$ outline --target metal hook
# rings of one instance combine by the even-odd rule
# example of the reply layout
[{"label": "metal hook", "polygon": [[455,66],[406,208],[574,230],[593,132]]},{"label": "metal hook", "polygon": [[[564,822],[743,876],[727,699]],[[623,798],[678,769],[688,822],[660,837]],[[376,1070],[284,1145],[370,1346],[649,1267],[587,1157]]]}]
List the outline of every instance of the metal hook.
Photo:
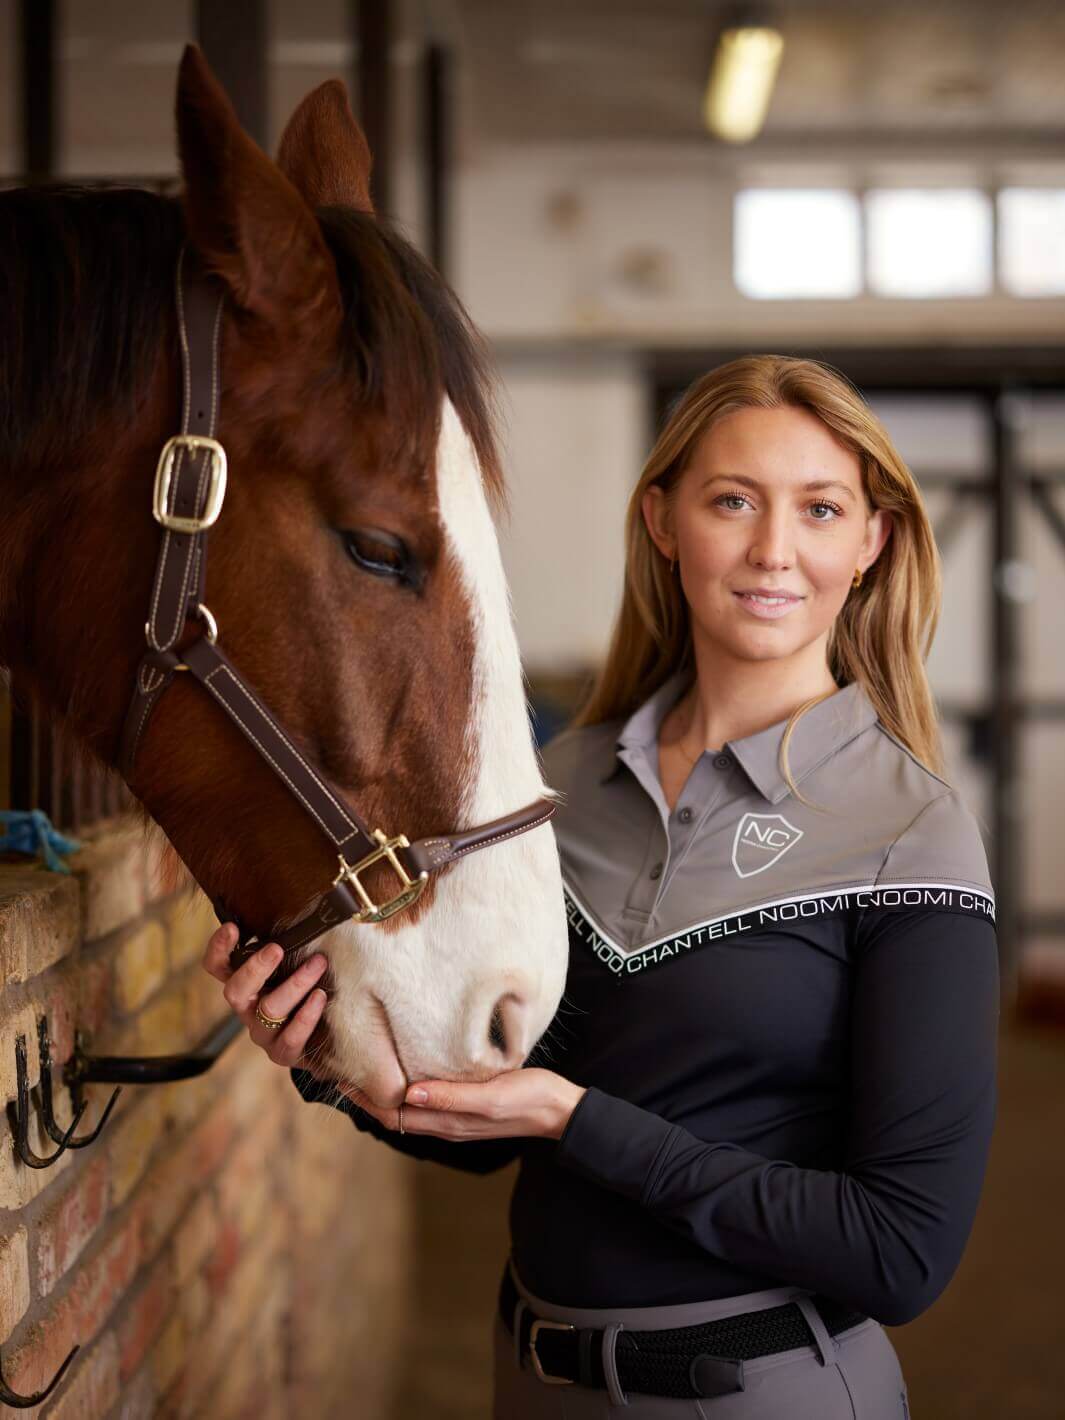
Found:
[{"label": "metal hook", "polygon": [[16,1039],[17,1101],[14,1107],[15,1117],[15,1142],[20,1157],[27,1166],[39,1169],[49,1167],[55,1163],[68,1146],[75,1130],[81,1119],[87,1106],[86,1101],[81,1103],[69,1128],[59,1142],[59,1148],[51,1156],[43,1157],[36,1154],[29,1143],[30,1093],[25,1036],[20,1034]]},{"label": "metal hook", "polygon": [[[52,1067],[47,1019],[43,1014],[38,1021],[38,1035],[40,1066],[41,1117],[44,1128],[53,1141],[70,1148],[82,1148],[95,1141],[105,1125],[121,1091],[121,1085],[115,1088],[94,1130],[87,1134],[74,1139],[65,1134],[54,1117]],[[76,1122],[85,1108],[80,1092],[71,1086],[72,1104],[77,1111]]]},{"label": "metal hook", "polygon": [[20,1395],[9,1388],[0,1369],[0,1402],[12,1408],[30,1408],[38,1405],[49,1396],[59,1383],[81,1346],[75,1345],[69,1353],[45,1388],[30,1395]]}]

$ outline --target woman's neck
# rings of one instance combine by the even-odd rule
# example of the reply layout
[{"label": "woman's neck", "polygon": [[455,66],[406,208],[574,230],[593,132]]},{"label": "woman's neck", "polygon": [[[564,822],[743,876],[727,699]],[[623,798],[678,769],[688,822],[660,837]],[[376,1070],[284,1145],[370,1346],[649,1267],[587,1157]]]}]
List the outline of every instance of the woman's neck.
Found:
[{"label": "woman's neck", "polygon": [[689,753],[721,748],[728,740],[743,739],[787,718],[801,703],[839,690],[825,659],[826,646],[821,640],[786,660],[736,661],[697,641],[695,645],[696,674],[692,685],[675,708],[668,739],[682,738]]}]

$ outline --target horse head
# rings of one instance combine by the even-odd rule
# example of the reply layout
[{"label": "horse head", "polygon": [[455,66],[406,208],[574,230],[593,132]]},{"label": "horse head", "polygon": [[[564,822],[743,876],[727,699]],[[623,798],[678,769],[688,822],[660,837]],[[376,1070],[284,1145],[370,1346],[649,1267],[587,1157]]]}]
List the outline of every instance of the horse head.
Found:
[{"label": "horse head", "polygon": [[[163,293],[183,244],[222,291],[218,431],[230,469],[223,509],[211,531],[205,594],[228,655],[337,798],[389,833],[420,837],[501,816],[544,794],[495,526],[505,504],[482,347],[453,293],[405,240],[371,210],[369,152],[338,80],[305,97],[285,129],[276,164],[248,137],[197,47],[187,47],[180,67],[176,111],[183,184],[180,200],[132,193],[64,194],[10,194],[0,241],[19,248],[8,269],[24,278],[16,312],[49,282],[64,336],[13,323],[4,393],[20,401],[20,427],[7,429],[1,475],[0,658],[18,672],[104,762],[118,764],[125,705],[140,656],[161,531],[152,519],[151,474],[160,445],[178,428],[181,387],[178,326]],[[398,1104],[409,1078],[483,1079],[521,1065],[554,1016],[564,985],[568,946],[554,834],[544,825],[452,863],[429,880],[415,903],[384,922],[343,922],[309,948],[328,955],[328,1004],[314,1045],[317,1070],[352,1081],[381,1104]],[[145,723],[129,785],[198,883],[265,939],[304,914],[336,873],[336,853],[232,722],[188,675],[177,676]],[[81,393],[44,399],[37,385],[64,369],[59,349],[82,350]],[[37,230],[17,244],[20,212]],[[176,651],[203,632],[189,621]]]}]

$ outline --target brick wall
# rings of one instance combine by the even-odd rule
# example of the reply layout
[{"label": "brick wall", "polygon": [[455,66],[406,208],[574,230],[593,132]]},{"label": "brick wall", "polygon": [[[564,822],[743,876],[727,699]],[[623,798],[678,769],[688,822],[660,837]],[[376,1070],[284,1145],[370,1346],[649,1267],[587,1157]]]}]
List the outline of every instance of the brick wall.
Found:
[{"label": "brick wall", "polygon": [[[242,1034],[202,1078],[159,1086],[126,1086],[99,1139],[41,1171],[26,1167],[14,1152],[11,1103],[0,1146],[0,1336],[5,1381],[23,1394],[44,1386],[74,1343],[82,1347],[59,1388],[38,1408],[21,1413],[65,1420],[136,1420],[140,1417],[232,1417],[384,1420],[390,1415],[412,1282],[413,1176],[409,1162],[357,1132],[343,1115],[302,1102],[288,1078]],[[92,1054],[162,1054],[188,1051],[227,1011],[219,986],[198,964],[215,918],[202,894],[166,888],[135,824],[119,820],[86,834],[71,877],[0,861],[0,1073],[7,1102],[16,1096],[15,1039],[25,1034],[32,1085],[39,1080],[37,1018],[47,1011],[56,1066],[71,1056],[75,1027]],[[112,1087],[90,1084],[81,1134],[94,1127]],[[34,1109],[29,1141],[39,1154],[54,1152]],[[55,1111],[64,1128],[72,1116],[69,1093],[59,1087]]]}]

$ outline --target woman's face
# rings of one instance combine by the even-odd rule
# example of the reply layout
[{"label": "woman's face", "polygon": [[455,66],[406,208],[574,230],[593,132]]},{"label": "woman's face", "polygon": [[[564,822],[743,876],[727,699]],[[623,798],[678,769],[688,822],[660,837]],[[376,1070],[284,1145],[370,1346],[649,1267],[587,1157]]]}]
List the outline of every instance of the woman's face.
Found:
[{"label": "woman's face", "polygon": [[865,498],[857,455],[841,447],[818,417],[799,407],[742,409],[721,418],[702,436],[679,480],[672,511],[657,485],[646,490],[642,507],[650,533],[665,558],[675,553],[683,589],[690,606],[694,635],[716,649],[740,660],[766,660],[796,655],[820,639],[826,645],[829,629],[850,591],[856,568],[864,570],[876,559],[890,532],[890,516],[882,510],[870,511]]}]

